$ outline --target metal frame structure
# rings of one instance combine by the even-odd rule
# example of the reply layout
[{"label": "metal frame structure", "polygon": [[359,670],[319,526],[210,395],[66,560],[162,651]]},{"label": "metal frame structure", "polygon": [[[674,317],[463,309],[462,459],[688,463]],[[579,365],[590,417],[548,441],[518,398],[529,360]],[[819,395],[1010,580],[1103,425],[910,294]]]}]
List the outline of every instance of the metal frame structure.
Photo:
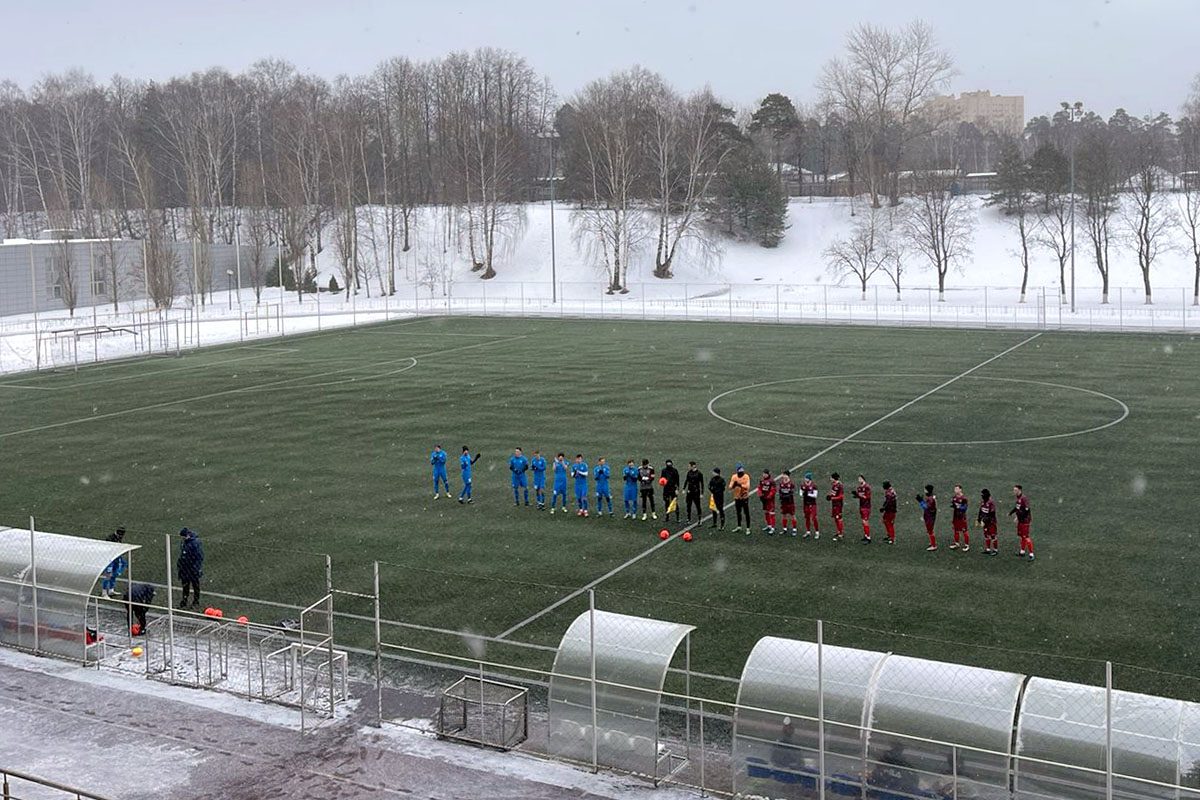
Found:
[{"label": "metal frame structure", "polygon": [[132,583],[132,554],[137,545],[38,531],[32,518],[28,529],[0,528],[0,643],[39,653],[56,655],[85,663],[94,662],[103,652],[98,629],[89,627],[89,617],[99,613],[90,608],[96,583],[109,563],[121,556],[128,558],[130,565],[123,582]]},{"label": "metal frame structure", "polygon": [[[439,737],[507,750],[515,747],[528,737],[528,690],[524,687],[465,674],[440,694],[437,722],[437,730]],[[472,708],[474,715],[477,726],[472,726]],[[489,731],[497,731],[497,735],[489,736]]]}]

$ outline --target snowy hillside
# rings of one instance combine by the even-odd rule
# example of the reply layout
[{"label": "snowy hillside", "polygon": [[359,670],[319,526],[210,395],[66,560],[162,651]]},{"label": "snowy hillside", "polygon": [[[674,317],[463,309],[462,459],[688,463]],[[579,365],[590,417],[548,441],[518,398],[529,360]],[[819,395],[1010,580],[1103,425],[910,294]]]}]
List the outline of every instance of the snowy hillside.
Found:
[{"label": "snowy hillside", "polygon": [[[628,286],[654,283],[656,296],[669,291],[669,285],[705,283],[721,284],[846,285],[853,283],[830,273],[823,251],[834,241],[847,235],[853,224],[849,199],[793,199],[789,206],[788,229],[782,244],[776,249],[720,238],[720,253],[701,254],[695,246],[677,257],[674,280],[662,281],[652,277],[652,242],[635,254],[628,275]],[[976,222],[971,258],[947,279],[947,289],[988,287],[1000,289],[1020,286],[1021,277],[1016,230],[997,209],[985,206],[980,197],[970,197],[968,201]],[[396,254],[398,279],[404,283],[442,282],[443,278],[456,285],[479,281],[460,246],[453,224],[447,229],[445,209],[428,207],[415,214],[410,251]],[[526,282],[548,283],[551,279],[550,208],[546,203],[526,205],[523,228],[501,248],[493,283]],[[588,259],[574,236],[571,207],[560,203],[555,209],[557,276],[559,283],[602,283],[604,274]],[[1193,286],[1193,267],[1180,230],[1171,230],[1172,246],[1163,249],[1152,268],[1153,288],[1176,303],[1180,291]],[[1132,243],[1126,241],[1126,222],[1119,213],[1112,218],[1111,288],[1125,287],[1140,295],[1141,277]],[[1078,289],[1094,289],[1101,285],[1082,218],[1076,230],[1077,251],[1076,280]],[[1057,261],[1049,250],[1034,247],[1028,286],[1058,291]],[[915,253],[906,260],[904,283],[906,288],[936,287],[936,276]],[[338,272],[336,253],[327,240],[318,260],[322,287]],[[360,243],[360,257],[373,272],[375,262],[386,264],[385,254]],[[1098,292],[1083,292],[1079,302],[1099,302]],[[889,279],[881,273],[871,283],[884,287]],[[868,209],[860,199],[852,205],[859,215]]]}]

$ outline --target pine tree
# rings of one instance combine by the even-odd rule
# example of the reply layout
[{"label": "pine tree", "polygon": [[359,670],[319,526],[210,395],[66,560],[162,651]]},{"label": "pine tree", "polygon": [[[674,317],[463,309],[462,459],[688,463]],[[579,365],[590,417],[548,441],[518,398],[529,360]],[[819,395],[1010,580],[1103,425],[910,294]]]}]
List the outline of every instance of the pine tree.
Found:
[{"label": "pine tree", "polygon": [[765,136],[771,146],[771,158],[774,165],[777,181],[782,179],[783,150],[789,141],[799,134],[800,120],[794,105],[787,96],[779,93],[771,93],[762,100],[758,109],[753,113],[748,130],[752,134]]}]

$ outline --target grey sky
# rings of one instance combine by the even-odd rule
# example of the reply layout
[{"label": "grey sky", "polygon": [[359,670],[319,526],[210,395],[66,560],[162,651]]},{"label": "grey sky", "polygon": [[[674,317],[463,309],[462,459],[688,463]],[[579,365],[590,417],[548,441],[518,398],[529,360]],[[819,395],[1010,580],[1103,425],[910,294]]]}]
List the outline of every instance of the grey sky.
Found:
[{"label": "grey sky", "polygon": [[784,91],[802,103],[815,99],[814,83],[822,64],[839,50],[846,31],[862,20],[893,26],[919,16],[932,24],[959,67],[952,89],[1025,94],[1027,115],[1051,112],[1061,99],[1080,99],[1105,116],[1118,106],[1138,115],[1161,111],[1176,114],[1200,65],[1200,2],[1196,0],[902,0],[602,0],[299,0],[111,1],[56,0],[46,3],[0,0],[0,17],[6,30],[0,76],[27,86],[46,73],[79,66],[102,80],[114,74],[159,79],[217,65],[237,71],[266,56],[280,57],[324,76],[367,73],[381,60],[398,54],[427,59],[455,49],[495,46],[520,52],[566,96],[594,77],[637,63],[660,72],[683,90],[708,85],[733,105],[748,106],[769,91]]}]

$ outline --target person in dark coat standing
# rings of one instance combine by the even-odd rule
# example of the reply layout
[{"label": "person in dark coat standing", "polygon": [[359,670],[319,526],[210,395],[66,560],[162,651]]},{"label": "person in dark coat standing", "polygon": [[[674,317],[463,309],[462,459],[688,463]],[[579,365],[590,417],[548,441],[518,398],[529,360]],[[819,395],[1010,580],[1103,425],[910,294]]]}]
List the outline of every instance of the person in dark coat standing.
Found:
[{"label": "person in dark coat standing", "polygon": [[[130,633],[134,636],[140,636],[145,635],[147,624],[147,614],[148,608],[153,602],[155,595],[155,589],[152,585],[145,583],[135,583],[123,593],[122,600],[128,604]],[[136,627],[133,625],[136,618]]]},{"label": "person in dark coat standing", "polygon": [[178,577],[182,585],[182,593],[179,608],[184,609],[189,606],[189,593],[194,594],[193,606],[198,607],[200,602],[200,582],[203,575],[203,565],[204,557],[203,548],[199,538],[196,533],[185,527],[181,529],[179,534],[183,540],[177,562]]}]

